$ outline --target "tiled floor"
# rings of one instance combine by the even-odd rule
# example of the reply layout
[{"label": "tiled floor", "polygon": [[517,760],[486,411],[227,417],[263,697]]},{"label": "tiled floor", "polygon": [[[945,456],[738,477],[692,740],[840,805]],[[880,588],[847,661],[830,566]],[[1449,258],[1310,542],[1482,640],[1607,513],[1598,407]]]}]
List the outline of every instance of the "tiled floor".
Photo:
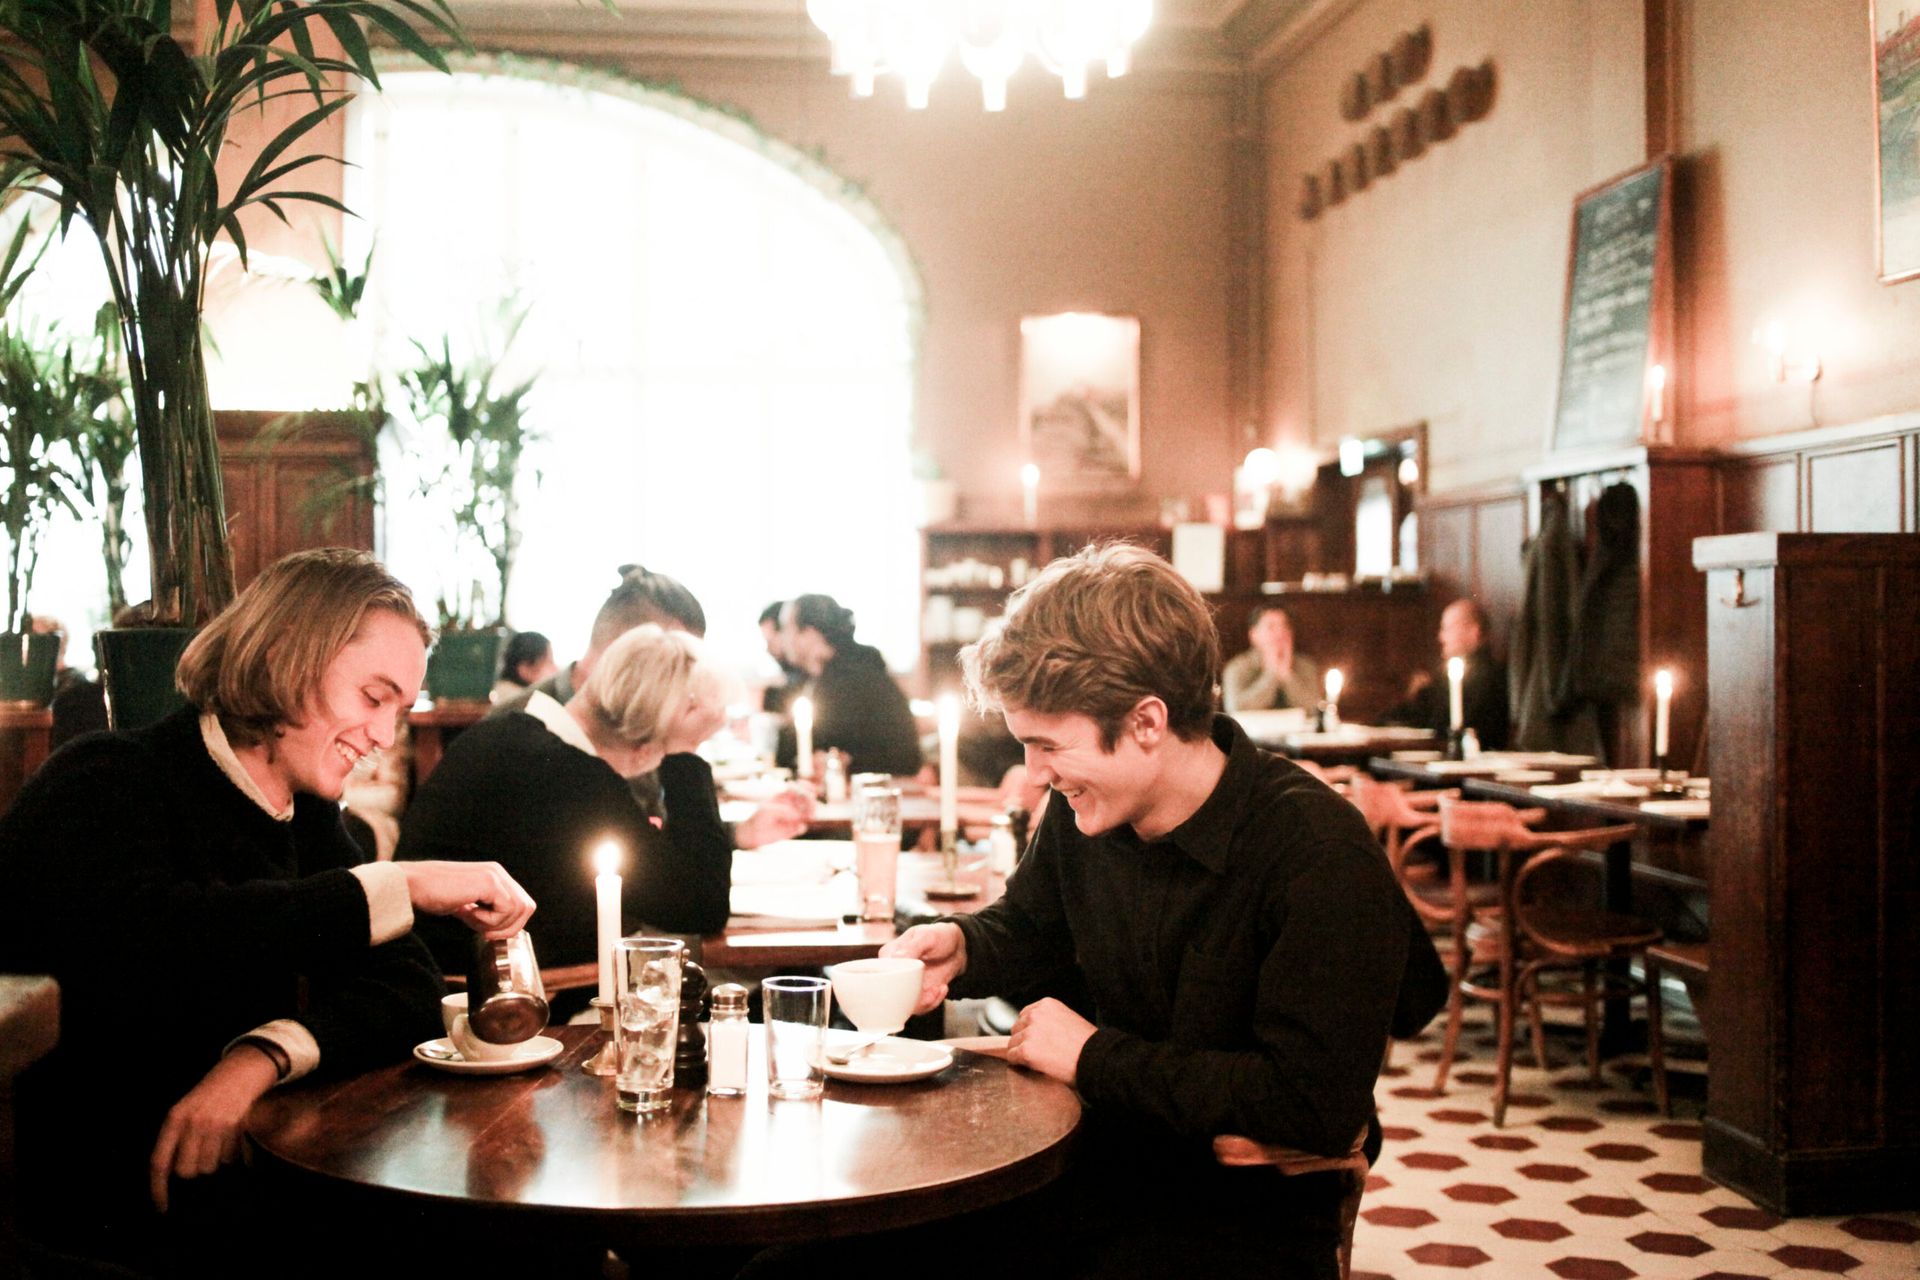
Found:
[{"label": "tiled floor", "polygon": [[1430,1093],[1439,1033],[1398,1046],[1378,1092],[1386,1145],[1363,1203],[1355,1240],[1354,1277],[1381,1280],[1560,1278],[1564,1280],[1741,1280],[1746,1277],[1846,1276],[1856,1280],[1920,1276],[1920,1212],[1782,1221],[1702,1176],[1698,1099],[1678,1099],[1670,1122],[1621,1075],[1609,1070],[1601,1087],[1590,1086],[1570,1044],[1556,1045],[1558,1069],[1541,1073],[1523,1048],[1517,1061],[1505,1127],[1491,1124],[1492,1041],[1468,1024],[1469,1060],[1457,1065],[1444,1096]]}]

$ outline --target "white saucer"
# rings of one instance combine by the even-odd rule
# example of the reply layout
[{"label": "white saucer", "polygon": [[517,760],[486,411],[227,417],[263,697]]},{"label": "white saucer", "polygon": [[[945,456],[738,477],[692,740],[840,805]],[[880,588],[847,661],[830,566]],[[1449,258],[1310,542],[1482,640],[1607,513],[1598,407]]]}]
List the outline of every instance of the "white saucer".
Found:
[{"label": "white saucer", "polygon": [[1641,810],[1648,813],[1683,819],[1710,818],[1711,804],[1709,799],[1703,798],[1647,800],[1640,805]]},{"label": "white saucer", "polygon": [[[459,1056],[451,1041],[444,1037],[424,1042],[414,1048],[413,1055],[416,1060],[430,1067],[457,1074],[486,1075],[509,1074],[545,1065],[555,1059],[565,1049],[561,1041],[545,1036],[537,1036],[516,1046],[513,1054],[497,1060],[469,1061]],[[434,1056],[441,1052],[452,1053],[452,1057]]]},{"label": "white saucer", "polygon": [[[844,1064],[823,1060],[825,1074],[836,1080],[858,1083],[890,1083],[923,1080],[938,1074],[954,1062],[953,1049],[947,1045],[888,1036],[878,1040]],[[832,1030],[827,1033],[826,1046],[831,1049],[856,1045],[867,1039],[862,1033]]]}]

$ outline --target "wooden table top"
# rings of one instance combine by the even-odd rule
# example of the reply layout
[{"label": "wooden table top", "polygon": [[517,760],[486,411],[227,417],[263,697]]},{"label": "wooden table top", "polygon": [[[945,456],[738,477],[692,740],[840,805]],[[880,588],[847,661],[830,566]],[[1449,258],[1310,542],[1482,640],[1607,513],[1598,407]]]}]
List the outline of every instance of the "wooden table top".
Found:
[{"label": "wooden table top", "polygon": [[[814,928],[768,928],[750,919],[735,917],[721,933],[706,936],[701,942],[701,963],[711,968],[762,969],[818,966],[871,957],[897,934],[891,922],[866,922]],[[899,902],[915,914],[969,914],[983,908],[1003,894],[1005,877],[989,873],[977,857],[963,860],[958,882],[979,891],[965,899],[928,899],[928,889],[943,882],[943,865],[938,854],[905,852],[900,857],[897,888]]]},{"label": "wooden table top", "polygon": [[1364,762],[1367,771],[1377,777],[1409,780],[1422,788],[1458,787],[1470,779],[1490,779],[1499,774],[1522,769],[1548,772],[1558,781],[1577,781],[1582,770],[1597,767],[1595,758],[1587,756],[1564,757],[1558,764],[1542,757],[1544,753],[1489,753],[1474,761],[1413,761],[1377,755]]},{"label": "wooden table top", "polygon": [[1257,719],[1248,726],[1249,735],[1257,745],[1295,759],[1305,759],[1320,764],[1359,764],[1374,756],[1393,750],[1431,748],[1439,742],[1437,736],[1428,731],[1398,727],[1345,724],[1330,732],[1317,732],[1308,727],[1272,732],[1261,730]]},{"label": "wooden table top", "polygon": [[[1584,826],[1598,826],[1634,823],[1650,830],[1685,832],[1704,830],[1709,824],[1708,816],[1679,816],[1669,813],[1651,812],[1641,807],[1644,800],[1632,798],[1571,797],[1536,794],[1528,786],[1475,778],[1462,782],[1462,795],[1472,799],[1496,800],[1523,808],[1544,808],[1551,814],[1578,822]],[[1656,800],[1676,797],[1646,797]]]},{"label": "wooden table top", "polygon": [[676,1090],[670,1110],[641,1120],[616,1109],[613,1081],[578,1069],[602,1042],[598,1029],[571,1026],[549,1030],[567,1049],[550,1067],[502,1077],[455,1076],[410,1062],[343,1081],[298,1084],[268,1094],[250,1115],[249,1135],[270,1171],[309,1183],[315,1194],[409,1202],[441,1201],[567,1219],[574,1228],[596,1231],[613,1248],[674,1244],[785,1242],[907,1226],[989,1206],[1041,1187],[1060,1174],[1081,1114],[1072,1089],[984,1055],[957,1050],[955,1065],[923,1083],[853,1085],[830,1081],[820,1102],[773,1102],[766,1096],[762,1035],[755,1031],[747,1097],[715,1100],[696,1090]]}]

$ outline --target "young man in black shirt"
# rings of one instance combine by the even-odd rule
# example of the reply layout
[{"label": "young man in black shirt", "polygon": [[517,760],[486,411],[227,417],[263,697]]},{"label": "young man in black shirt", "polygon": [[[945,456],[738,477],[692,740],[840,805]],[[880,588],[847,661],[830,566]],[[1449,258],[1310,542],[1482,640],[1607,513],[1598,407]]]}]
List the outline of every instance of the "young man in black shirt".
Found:
[{"label": "young man in black shirt", "polygon": [[1272,1168],[1223,1168],[1211,1156],[1211,1138],[1227,1132],[1334,1156],[1366,1129],[1377,1148],[1372,1093],[1390,1030],[1409,1035],[1438,1010],[1446,990],[1439,960],[1356,809],[1294,764],[1256,749],[1232,720],[1214,713],[1219,646],[1206,602],[1161,559],[1133,546],[1104,546],[1055,563],[1012,599],[1004,629],[962,653],[970,693],[982,707],[1000,711],[1023,745],[1031,778],[1055,794],[1002,900],[977,914],[910,929],[884,951],[925,960],[924,1010],[950,995],[1029,994],[1084,985],[1083,1011],[1045,995],[1024,1007],[1011,1037],[1009,1061],[1076,1086],[1089,1109],[1073,1169],[1043,1196],[1022,1248],[1039,1247],[1062,1274],[1187,1274],[1207,1265],[1249,1274],[1319,1277],[1337,1275],[1337,1189],[1324,1177],[1283,1178]]}]

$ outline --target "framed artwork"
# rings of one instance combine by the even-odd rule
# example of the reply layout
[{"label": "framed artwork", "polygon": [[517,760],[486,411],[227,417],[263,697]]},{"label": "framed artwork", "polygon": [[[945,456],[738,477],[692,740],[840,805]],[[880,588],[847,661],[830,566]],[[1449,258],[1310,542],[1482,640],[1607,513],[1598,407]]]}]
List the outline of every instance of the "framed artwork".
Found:
[{"label": "framed artwork", "polygon": [[1911,9],[1901,0],[1872,0],[1870,8],[1873,42],[1876,115],[1876,234],[1879,280],[1889,283],[1920,276],[1920,9]]},{"label": "framed artwork", "polygon": [[1022,444],[1026,457],[1039,467],[1044,487],[1057,491],[1099,489],[1123,485],[1139,478],[1140,466],[1139,318],[1082,313],[1064,313],[1021,319],[1020,415]]}]

